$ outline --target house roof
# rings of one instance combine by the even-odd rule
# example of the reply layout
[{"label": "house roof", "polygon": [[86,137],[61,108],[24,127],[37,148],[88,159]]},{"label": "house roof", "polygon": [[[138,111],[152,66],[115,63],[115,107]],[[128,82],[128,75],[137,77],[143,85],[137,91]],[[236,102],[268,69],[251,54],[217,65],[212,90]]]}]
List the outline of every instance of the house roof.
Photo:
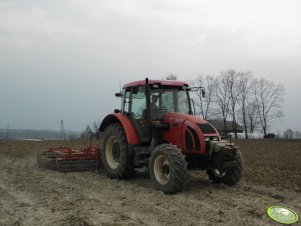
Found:
[{"label": "house roof", "polygon": [[[211,124],[219,131],[223,131],[224,129],[224,122],[221,120],[205,120],[207,121]],[[227,131],[233,131],[232,122],[233,121],[226,121],[226,125]],[[236,124],[237,131],[243,131],[243,127],[241,126],[237,123]]]}]

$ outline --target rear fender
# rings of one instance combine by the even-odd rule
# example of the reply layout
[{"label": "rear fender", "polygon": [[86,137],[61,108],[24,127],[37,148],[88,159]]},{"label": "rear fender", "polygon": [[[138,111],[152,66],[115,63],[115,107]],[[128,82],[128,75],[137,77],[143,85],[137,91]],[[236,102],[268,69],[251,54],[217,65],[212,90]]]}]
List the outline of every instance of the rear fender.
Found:
[{"label": "rear fender", "polygon": [[115,114],[110,114],[105,117],[102,122],[99,129],[100,131],[104,131],[107,126],[114,123],[121,123],[125,131],[128,143],[128,144],[135,145],[139,144],[140,143],[136,130],[128,117],[119,113],[113,113]]}]

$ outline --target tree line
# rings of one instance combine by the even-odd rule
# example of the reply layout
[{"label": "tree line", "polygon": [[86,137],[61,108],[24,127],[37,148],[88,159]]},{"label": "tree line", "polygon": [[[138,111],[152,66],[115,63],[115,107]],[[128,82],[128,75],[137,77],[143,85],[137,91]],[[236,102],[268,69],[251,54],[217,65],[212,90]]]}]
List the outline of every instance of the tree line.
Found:
[{"label": "tree line", "polygon": [[283,133],[283,138],[290,139],[301,139],[301,131],[295,130],[295,131],[291,129],[286,129]]},{"label": "tree line", "polygon": [[283,85],[274,83],[263,78],[256,78],[254,74],[251,71],[243,72],[236,71],[231,69],[232,70],[223,71],[218,75],[209,75],[205,76],[201,75],[197,78],[190,82],[192,86],[200,86],[204,87],[206,91],[206,95],[203,98],[199,92],[193,97],[195,104],[197,113],[206,120],[223,120],[224,131],[227,131],[227,121],[231,121],[233,131],[236,139],[238,137],[237,132],[237,123],[243,126],[245,139],[248,139],[248,134],[257,131],[261,131],[265,137],[266,136],[269,128],[273,122],[273,120],[283,117],[282,106],[284,93],[285,91]]},{"label": "tree line", "polygon": [[87,125],[85,129],[81,134],[80,138],[82,139],[86,139],[88,138],[92,139],[95,138],[97,140],[101,139],[100,138],[100,133],[99,128],[101,124],[101,121],[99,120],[97,121],[93,121],[91,125],[89,124]]}]

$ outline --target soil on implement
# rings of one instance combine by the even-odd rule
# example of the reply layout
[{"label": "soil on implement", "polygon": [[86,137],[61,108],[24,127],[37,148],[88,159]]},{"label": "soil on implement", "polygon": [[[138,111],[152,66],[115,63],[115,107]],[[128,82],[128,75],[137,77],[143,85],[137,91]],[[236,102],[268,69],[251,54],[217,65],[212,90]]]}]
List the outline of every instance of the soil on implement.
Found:
[{"label": "soil on implement", "polygon": [[55,146],[69,146],[81,150],[88,144],[79,141],[73,142],[40,142],[0,141],[0,225],[98,225],[213,225],[232,225],[255,225],[259,226],[268,225],[276,226],[280,224],[269,219],[266,214],[267,208],[273,205],[287,206],[301,216],[301,141],[261,140],[239,140],[235,142],[240,148],[244,164],[244,169],[241,181],[235,187],[230,187],[223,184],[214,184],[208,177],[207,172],[197,170],[189,171],[190,178],[185,190],[175,195],[165,195],[161,192],[153,189],[153,185],[147,173],[138,173],[128,180],[108,179],[104,173],[99,173],[95,170],[77,172],[63,173],[38,167],[36,155],[42,150],[47,150]]}]

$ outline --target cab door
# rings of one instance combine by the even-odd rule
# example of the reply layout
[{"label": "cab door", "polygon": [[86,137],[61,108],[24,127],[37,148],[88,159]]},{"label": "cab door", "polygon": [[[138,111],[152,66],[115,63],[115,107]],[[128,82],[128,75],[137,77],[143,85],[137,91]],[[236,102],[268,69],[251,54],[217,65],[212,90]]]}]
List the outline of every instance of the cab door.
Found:
[{"label": "cab door", "polygon": [[129,117],[136,129],[136,131],[142,143],[148,143],[150,139],[149,134],[150,134],[148,125],[145,118],[146,104],[145,91],[145,87],[143,86],[139,86],[137,87],[131,87],[131,89],[129,92],[129,107],[128,111],[129,113]]}]

